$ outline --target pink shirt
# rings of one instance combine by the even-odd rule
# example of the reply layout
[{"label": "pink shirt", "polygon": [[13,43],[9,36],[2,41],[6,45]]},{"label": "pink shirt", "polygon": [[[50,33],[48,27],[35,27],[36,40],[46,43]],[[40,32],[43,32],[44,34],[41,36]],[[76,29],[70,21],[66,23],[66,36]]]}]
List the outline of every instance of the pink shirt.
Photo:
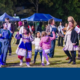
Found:
[{"label": "pink shirt", "polygon": [[51,41],[55,39],[55,33],[53,33],[53,37],[46,36],[41,38],[40,45],[41,48],[42,46],[42,49],[50,49],[51,47]]}]

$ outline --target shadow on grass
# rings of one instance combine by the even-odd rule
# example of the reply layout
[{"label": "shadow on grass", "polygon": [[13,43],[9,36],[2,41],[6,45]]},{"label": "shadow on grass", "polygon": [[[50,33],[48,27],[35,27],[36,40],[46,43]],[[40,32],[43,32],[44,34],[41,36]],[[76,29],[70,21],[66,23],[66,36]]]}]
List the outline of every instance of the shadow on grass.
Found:
[{"label": "shadow on grass", "polygon": [[61,55],[57,56],[54,56],[54,58],[57,58],[66,57],[66,55]]},{"label": "shadow on grass", "polygon": [[56,60],[58,61],[54,61],[49,64],[52,65],[56,65],[63,64],[67,64],[69,62],[61,62],[61,60]]}]

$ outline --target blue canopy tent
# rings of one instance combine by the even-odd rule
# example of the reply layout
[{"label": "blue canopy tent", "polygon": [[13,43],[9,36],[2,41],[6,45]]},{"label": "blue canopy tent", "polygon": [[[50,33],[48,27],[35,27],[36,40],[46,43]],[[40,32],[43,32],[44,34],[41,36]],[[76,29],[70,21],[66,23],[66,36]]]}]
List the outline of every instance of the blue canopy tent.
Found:
[{"label": "blue canopy tent", "polygon": [[61,22],[62,22],[62,19],[59,19],[54,17],[49,14],[43,14],[49,19],[47,20],[52,19],[54,19],[54,21]]},{"label": "blue canopy tent", "polygon": [[21,19],[23,22],[23,20],[32,21],[48,21],[49,19],[53,19],[58,22],[61,22],[62,20],[63,19],[59,19],[54,17],[49,14],[36,13],[31,16],[30,17]]},{"label": "blue canopy tent", "polygon": [[4,13],[4,14],[0,16],[0,21],[5,21],[5,18],[9,18],[11,22],[12,21],[19,21],[21,19],[17,19],[10,16],[6,13]]},{"label": "blue canopy tent", "polygon": [[30,17],[21,19],[23,22],[23,20],[32,21],[48,21],[48,19],[44,14],[38,13],[36,13],[31,16]]}]

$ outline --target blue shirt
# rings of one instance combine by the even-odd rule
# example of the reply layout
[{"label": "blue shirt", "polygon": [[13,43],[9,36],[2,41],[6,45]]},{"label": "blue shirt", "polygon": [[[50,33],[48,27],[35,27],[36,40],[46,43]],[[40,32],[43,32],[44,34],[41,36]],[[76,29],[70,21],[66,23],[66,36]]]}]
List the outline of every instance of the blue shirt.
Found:
[{"label": "blue shirt", "polygon": [[0,34],[2,34],[2,37],[1,35],[0,39],[11,39],[12,35],[12,34],[9,30],[1,29],[0,30]]}]

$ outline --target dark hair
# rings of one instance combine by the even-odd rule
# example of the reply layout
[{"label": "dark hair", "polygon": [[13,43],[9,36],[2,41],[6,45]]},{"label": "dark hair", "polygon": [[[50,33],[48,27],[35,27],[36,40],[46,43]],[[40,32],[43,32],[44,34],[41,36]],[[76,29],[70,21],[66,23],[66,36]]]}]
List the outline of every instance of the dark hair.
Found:
[{"label": "dark hair", "polygon": [[5,19],[9,20],[9,18],[5,18]]},{"label": "dark hair", "polygon": [[30,32],[30,31],[28,27],[24,27],[24,28],[27,32],[28,35]]},{"label": "dark hair", "polygon": [[48,22],[48,24],[51,24],[54,19],[50,19]]},{"label": "dark hair", "polygon": [[24,22],[24,27],[28,27],[28,23],[25,19],[23,22]]}]

